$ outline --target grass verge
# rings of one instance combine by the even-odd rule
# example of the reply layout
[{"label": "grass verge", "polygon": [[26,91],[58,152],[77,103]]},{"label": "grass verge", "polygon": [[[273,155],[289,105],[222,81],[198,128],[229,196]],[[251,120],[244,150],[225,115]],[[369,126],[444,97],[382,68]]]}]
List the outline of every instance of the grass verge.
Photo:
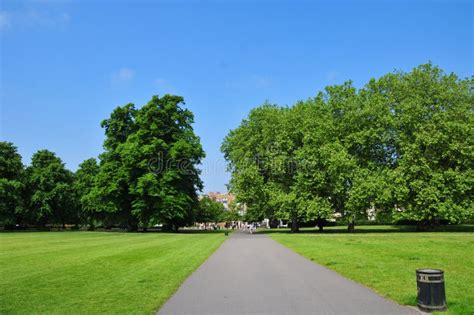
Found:
[{"label": "grass verge", "polygon": [[[306,231],[306,233],[292,234],[286,232],[270,231],[269,236],[298,253],[343,275],[367,286],[384,296],[406,305],[416,305],[416,283],[415,270],[419,268],[438,268],[445,271],[446,292],[448,307],[448,314],[474,314],[474,233],[468,232],[440,232],[424,233],[402,232],[393,231],[391,227],[359,227],[359,233],[350,234],[334,229],[328,233],[317,233]],[[371,233],[371,229],[377,232]]]},{"label": "grass verge", "polygon": [[150,314],[157,310],[175,291],[179,286],[208,256],[214,252],[225,239],[223,233],[185,233],[181,234],[149,233],[56,232],[35,232],[33,233],[0,233],[0,268],[2,275],[0,279],[0,313],[26,314],[39,313],[79,313]]}]

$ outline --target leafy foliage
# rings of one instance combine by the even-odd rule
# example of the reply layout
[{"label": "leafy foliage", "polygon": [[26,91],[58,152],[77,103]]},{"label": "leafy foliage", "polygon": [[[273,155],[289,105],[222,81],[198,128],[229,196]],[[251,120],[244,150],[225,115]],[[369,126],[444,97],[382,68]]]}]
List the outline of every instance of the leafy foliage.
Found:
[{"label": "leafy foliage", "polygon": [[28,190],[31,194],[28,214],[30,219],[41,226],[44,226],[49,223],[56,224],[77,223],[78,211],[73,188],[73,173],[66,169],[62,161],[53,153],[47,150],[40,150],[33,155],[31,165],[26,169]]},{"label": "leafy foliage", "polygon": [[434,224],[440,220],[459,223],[473,216],[474,211],[472,198],[474,185],[473,160],[473,116],[474,108],[473,79],[460,79],[454,74],[447,75],[438,68],[426,63],[407,73],[390,73],[377,80],[373,79],[359,91],[350,82],[328,87],[314,98],[301,102],[290,108],[265,104],[251,111],[248,117],[224,139],[222,147],[232,175],[230,187],[240,201],[246,203],[255,220],[264,217],[291,220],[293,232],[298,229],[298,221],[316,220],[322,222],[337,213],[343,215],[351,231],[357,219],[366,218],[369,210],[377,214],[391,214],[395,220],[402,219],[416,220],[422,224]]},{"label": "leafy foliage", "polygon": [[154,96],[143,108],[137,109],[131,104],[116,108],[109,119],[103,121],[102,125],[105,129],[106,139],[104,143],[105,152],[99,157],[101,161],[95,187],[91,194],[91,199],[96,200],[98,210],[108,213],[107,217],[127,225],[129,230],[136,230],[139,224],[147,226],[151,220],[162,223],[175,230],[180,226],[192,223],[195,209],[198,204],[196,191],[201,189],[202,185],[196,165],[199,164],[204,155],[199,139],[192,130],[193,116],[190,111],[182,108],[183,98],[178,96],[166,95],[161,98]]},{"label": "leafy foliage", "polygon": [[213,200],[207,196],[203,196],[199,201],[199,205],[198,210],[196,214],[196,222],[207,223],[226,221],[224,205],[221,203]]},{"label": "leafy foliage", "polygon": [[0,142],[0,222],[4,222],[4,224],[17,224],[21,223],[22,215],[21,215],[24,210],[23,194],[24,190],[24,183],[23,179],[24,167],[21,161],[21,156],[17,153],[17,149],[11,142]]},{"label": "leafy foliage", "polygon": [[97,174],[99,173],[99,167],[95,158],[91,158],[86,160],[80,164],[78,169],[75,174],[74,188],[79,200],[81,211],[80,211],[82,220],[89,223],[92,230],[94,227],[94,220],[99,218],[99,214],[97,211],[95,202],[91,195],[92,189],[95,187],[96,183]]}]

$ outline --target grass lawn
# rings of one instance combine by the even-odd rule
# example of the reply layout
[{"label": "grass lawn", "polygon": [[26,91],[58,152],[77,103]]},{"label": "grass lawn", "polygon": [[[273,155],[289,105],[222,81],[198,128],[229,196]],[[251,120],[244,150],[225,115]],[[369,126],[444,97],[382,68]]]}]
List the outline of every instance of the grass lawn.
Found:
[{"label": "grass lawn", "polygon": [[[350,234],[342,232],[344,228],[339,227],[329,228],[328,232],[322,233],[304,231],[298,234],[290,234],[284,231],[273,230],[269,231],[269,236],[298,253],[343,275],[373,289],[380,294],[405,305],[416,305],[416,296],[417,295],[415,269],[427,267],[443,269],[445,273],[446,290],[448,309],[448,314],[474,314],[474,232],[427,232],[423,233],[405,232],[399,232],[410,228],[370,226],[364,227],[358,226],[359,233]],[[464,230],[471,231],[473,227],[465,227]]]},{"label": "grass lawn", "polygon": [[149,314],[154,313],[192,272],[226,239],[223,233],[181,233],[177,234],[155,233],[62,232],[19,232],[15,233],[0,233],[0,314],[62,313],[134,313]]}]

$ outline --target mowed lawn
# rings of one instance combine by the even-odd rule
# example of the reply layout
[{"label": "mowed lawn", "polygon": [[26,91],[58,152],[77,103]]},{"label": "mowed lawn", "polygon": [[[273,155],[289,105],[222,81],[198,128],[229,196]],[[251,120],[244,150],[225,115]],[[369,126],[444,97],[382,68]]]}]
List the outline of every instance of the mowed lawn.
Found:
[{"label": "mowed lawn", "polygon": [[303,256],[336,271],[344,276],[367,286],[384,296],[406,305],[416,305],[416,296],[417,292],[415,270],[419,268],[437,268],[445,270],[446,291],[448,306],[448,314],[474,314],[474,232],[433,232],[429,233],[403,232],[394,232],[399,228],[393,227],[359,227],[359,233],[350,234],[342,232],[340,228],[329,229],[326,233],[308,233],[290,234],[286,232],[276,232],[268,233],[272,238]]},{"label": "mowed lawn", "polygon": [[96,314],[100,313],[127,314],[131,313],[146,314],[154,313],[176,290],[179,286],[208,256],[214,252],[225,239],[224,233],[199,233],[195,234],[181,233],[175,234],[155,233],[71,232],[28,232],[23,233],[0,233],[0,314],[62,313],[79,313]]},{"label": "mowed lawn", "polygon": [[448,314],[474,314],[474,233],[468,232],[432,232],[428,233],[398,232],[393,232],[396,228],[386,226],[387,232],[383,232],[380,227],[359,227],[359,232],[366,232],[353,234],[341,233],[336,230],[330,230],[325,233],[302,233],[298,234],[280,233],[268,233],[272,238],[296,252],[345,276],[371,288],[380,294],[406,305],[416,305],[416,298],[417,292],[415,270],[419,268],[438,268],[445,271],[445,278],[448,309]]}]

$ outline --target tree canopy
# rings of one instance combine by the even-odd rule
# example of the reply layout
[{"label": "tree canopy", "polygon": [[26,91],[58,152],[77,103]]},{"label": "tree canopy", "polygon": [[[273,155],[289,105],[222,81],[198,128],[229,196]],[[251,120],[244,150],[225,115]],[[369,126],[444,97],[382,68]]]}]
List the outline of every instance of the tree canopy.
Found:
[{"label": "tree canopy", "polygon": [[169,228],[175,230],[179,227],[193,222],[195,208],[198,204],[197,191],[202,189],[202,184],[197,167],[204,155],[199,138],[195,135],[192,127],[193,115],[189,110],[181,108],[184,103],[183,97],[168,95],[161,97],[155,96],[139,110],[132,103],[116,108],[109,118],[102,122],[106,137],[104,144],[105,152],[100,155],[100,168],[97,176],[96,185],[91,194],[97,202],[97,208],[127,226],[129,230],[136,230],[139,224],[147,226],[151,220],[165,224]]},{"label": "tree canopy", "polygon": [[73,223],[77,217],[77,204],[75,201],[75,194],[72,186],[74,178],[73,173],[65,168],[64,162],[52,152],[47,150],[40,150],[33,155],[31,164],[26,170],[28,191],[30,192],[29,209],[28,216],[33,222],[37,222],[39,226],[44,226],[48,223],[62,224],[63,226],[67,223]]},{"label": "tree canopy", "polygon": [[21,160],[21,156],[17,153],[17,149],[11,142],[0,142],[0,221],[7,225],[9,225],[21,223],[21,219],[25,204],[23,199],[24,189],[24,167]]},{"label": "tree canopy", "polygon": [[[264,219],[289,221],[293,231],[297,231],[301,223],[314,223],[322,229],[328,220],[344,220],[352,232],[357,221],[367,219],[368,215],[398,221],[412,221],[424,228],[443,222],[458,223],[474,219],[473,189],[474,185],[474,77],[461,79],[454,74],[447,74],[433,64],[424,64],[410,71],[389,73],[357,89],[352,82],[329,86],[315,96],[290,106],[281,106],[267,102],[251,111],[238,127],[229,132],[221,146],[231,174],[230,189],[237,197],[236,205],[246,208],[245,220],[256,221]],[[96,225],[125,227],[131,231],[159,223],[171,230],[200,221],[205,222],[240,219],[239,210],[234,209],[221,216],[221,206],[203,197],[199,203],[198,192],[203,189],[198,167],[205,155],[200,142],[193,129],[194,116],[184,105],[184,99],[178,95],[152,96],[148,103],[139,108],[131,103],[116,108],[101,124],[105,134],[103,151],[98,157],[85,160],[74,173],[66,169],[64,163],[52,151],[40,150],[34,154],[28,167],[24,166],[15,146],[8,142],[0,142],[0,224],[5,226],[85,224],[92,228]]]},{"label": "tree canopy", "polygon": [[161,223],[170,229],[176,230],[180,227],[194,222],[199,203],[197,192],[203,189],[197,166],[205,155],[199,140],[192,127],[194,120],[193,113],[183,107],[184,101],[181,96],[166,95],[162,97],[153,96],[149,102],[140,108],[131,103],[115,108],[108,119],[103,120],[101,124],[105,132],[104,151],[99,156],[99,163],[93,158],[85,160],[74,174],[66,169],[64,163],[54,153],[47,150],[40,150],[33,155],[31,163],[25,170],[20,157],[11,143],[0,141],[0,219],[2,224],[31,224],[40,226],[84,223],[93,228],[96,223],[106,226],[116,226],[125,227],[132,231],[136,231],[140,225],[145,228],[151,224]]},{"label": "tree canopy", "polygon": [[368,211],[391,216],[395,220],[406,219],[416,221],[423,225],[444,221],[458,223],[473,216],[473,113],[474,108],[473,79],[460,79],[454,74],[446,74],[440,69],[430,64],[418,66],[409,73],[400,72],[390,73],[378,79],[373,79],[361,89],[356,89],[350,81],[340,85],[329,86],[315,97],[298,103],[291,107],[283,107],[266,103],[252,110],[237,129],[231,130],[224,140],[221,148],[227,161],[231,175],[230,187],[240,201],[247,204],[249,213],[257,220],[264,217],[291,220],[293,231],[297,231],[299,222],[316,220],[320,226],[337,213],[343,217],[352,232],[356,220],[367,217]]}]

